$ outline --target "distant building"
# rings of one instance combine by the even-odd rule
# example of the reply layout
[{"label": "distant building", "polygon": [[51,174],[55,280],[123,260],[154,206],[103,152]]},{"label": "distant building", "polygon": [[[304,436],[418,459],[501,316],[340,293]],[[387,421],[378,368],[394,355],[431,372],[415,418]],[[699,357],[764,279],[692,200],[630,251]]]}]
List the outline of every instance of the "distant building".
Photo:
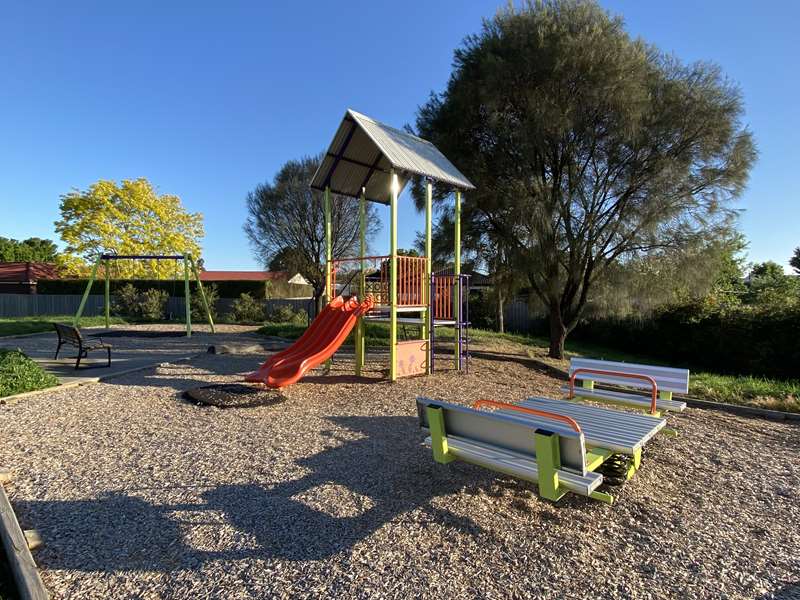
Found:
[{"label": "distant building", "polygon": [[300,285],[310,285],[308,281],[299,273],[292,275],[288,272],[276,271],[277,272],[261,271],[234,271],[212,270],[205,270],[200,272],[200,281],[207,282],[240,281],[268,281],[283,282]]},{"label": "distant building", "polygon": [[0,293],[27,294],[37,294],[37,280],[46,279],[60,279],[55,265],[48,263],[26,262],[0,262]]}]

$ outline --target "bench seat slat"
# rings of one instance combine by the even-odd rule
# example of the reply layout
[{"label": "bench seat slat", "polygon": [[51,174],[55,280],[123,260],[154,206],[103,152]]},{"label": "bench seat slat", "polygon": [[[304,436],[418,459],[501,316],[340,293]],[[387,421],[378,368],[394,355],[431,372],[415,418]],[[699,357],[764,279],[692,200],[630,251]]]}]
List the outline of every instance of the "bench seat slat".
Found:
[{"label": "bench seat slat", "polygon": [[[447,435],[448,451],[458,458],[477,465],[529,481],[538,481],[538,470],[535,458],[531,458],[524,455],[471,440],[467,440],[457,436]],[[591,472],[584,476],[563,469],[558,471],[559,484],[571,491],[588,497],[602,482],[603,478],[601,474]],[[427,437],[425,441],[426,446],[431,446],[431,438]]]},{"label": "bench seat slat", "polygon": [[[577,386],[574,389],[575,395],[591,399],[606,400],[615,401],[639,408],[650,410],[651,399],[641,395],[630,393],[598,389],[590,389]],[[687,406],[685,402],[674,400],[668,400],[659,398],[656,402],[656,409],[663,411],[667,411],[682,412]],[[562,386],[561,390],[565,393],[569,393],[569,386]]]},{"label": "bench seat slat", "polygon": [[666,425],[666,419],[601,407],[592,406],[574,402],[537,397],[532,397],[520,403],[521,406],[556,412],[572,417],[580,426],[588,446],[608,449],[617,452],[631,455],[640,449]]}]

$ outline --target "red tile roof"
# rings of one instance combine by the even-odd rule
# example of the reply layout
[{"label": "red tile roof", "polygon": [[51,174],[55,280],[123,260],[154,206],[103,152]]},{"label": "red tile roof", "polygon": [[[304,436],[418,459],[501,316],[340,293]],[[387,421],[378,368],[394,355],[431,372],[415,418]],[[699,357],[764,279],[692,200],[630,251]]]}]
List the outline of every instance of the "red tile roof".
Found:
[{"label": "red tile roof", "polygon": [[201,281],[263,281],[289,278],[289,274],[285,272],[249,271],[239,271],[205,270],[200,273],[200,277]]},{"label": "red tile roof", "polygon": [[0,281],[7,282],[16,282],[23,283],[34,282],[40,279],[58,279],[59,276],[55,265],[47,263],[25,262],[0,262]]}]

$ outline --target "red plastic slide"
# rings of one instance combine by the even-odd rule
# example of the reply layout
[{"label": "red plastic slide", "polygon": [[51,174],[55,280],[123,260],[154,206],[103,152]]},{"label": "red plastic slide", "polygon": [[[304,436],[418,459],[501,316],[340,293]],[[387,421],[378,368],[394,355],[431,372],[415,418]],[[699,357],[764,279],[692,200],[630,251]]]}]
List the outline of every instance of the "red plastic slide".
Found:
[{"label": "red plastic slide", "polygon": [[270,357],[257,371],[245,377],[246,381],[263,383],[270,387],[277,388],[288,386],[298,381],[306,372],[323,363],[335,353],[347,337],[360,316],[372,309],[374,303],[371,297],[361,304],[354,298],[344,301],[341,297],[337,297],[326,307],[297,341],[287,349]]}]

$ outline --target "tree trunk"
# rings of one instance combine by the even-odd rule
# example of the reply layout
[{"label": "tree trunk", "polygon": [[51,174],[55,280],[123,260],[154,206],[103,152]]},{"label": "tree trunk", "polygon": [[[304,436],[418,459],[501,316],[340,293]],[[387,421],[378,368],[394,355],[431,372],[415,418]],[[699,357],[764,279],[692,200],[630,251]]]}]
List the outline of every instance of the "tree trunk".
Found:
[{"label": "tree trunk", "polygon": [[550,339],[549,351],[548,355],[550,358],[563,359],[564,355],[564,345],[568,330],[563,321],[561,310],[557,303],[551,304],[549,313]]},{"label": "tree trunk", "polygon": [[504,311],[505,299],[504,294],[502,290],[497,290],[497,328],[500,333],[505,333],[504,322]]}]

